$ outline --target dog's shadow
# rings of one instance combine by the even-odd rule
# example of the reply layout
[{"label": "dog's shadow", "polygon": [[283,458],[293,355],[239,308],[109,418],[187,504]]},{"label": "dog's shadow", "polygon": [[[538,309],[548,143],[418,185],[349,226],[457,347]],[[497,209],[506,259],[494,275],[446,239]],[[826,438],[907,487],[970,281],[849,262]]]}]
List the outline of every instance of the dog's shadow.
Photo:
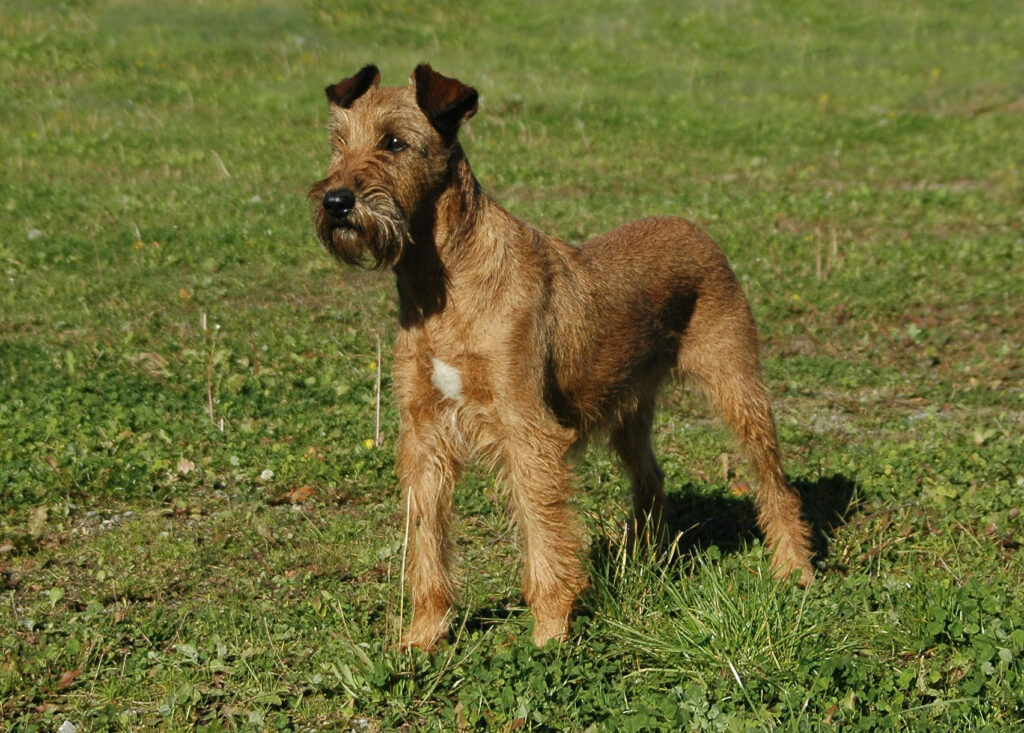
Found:
[{"label": "dog's shadow", "polygon": [[[670,537],[678,537],[678,550],[682,556],[703,552],[714,545],[725,555],[738,552],[761,537],[756,523],[756,512],[751,495],[708,495],[699,492],[696,487],[684,486],[666,496],[665,519]],[[846,523],[852,513],[851,501],[857,492],[857,484],[846,476],[835,474],[815,480],[799,480],[791,482],[793,487],[800,495],[803,501],[805,517],[812,526],[815,560],[819,561],[827,557],[830,543],[835,531]],[[609,553],[616,548],[608,547]]]},{"label": "dog's shadow", "polygon": [[858,482],[838,473],[812,481],[800,480],[792,482],[793,487],[800,495],[804,504],[804,512],[814,531],[814,540],[815,560],[820,561],[827,558],[831,542],[837,530],[849,522],[852,516],[857,513],[858,498],[862,494]]}]

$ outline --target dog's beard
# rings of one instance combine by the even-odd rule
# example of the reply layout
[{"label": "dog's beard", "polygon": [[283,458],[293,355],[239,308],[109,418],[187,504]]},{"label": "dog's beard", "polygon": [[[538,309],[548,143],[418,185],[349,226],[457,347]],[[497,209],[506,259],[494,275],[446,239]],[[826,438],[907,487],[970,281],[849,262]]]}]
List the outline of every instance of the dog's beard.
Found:
[{"label": "dog's beard", "polygon": [[392,198],[383,192],[370,190],[359,194],[355,207],[344,220],[332,218],[319,203],[315,210],[315,220],[317,235],[327,251],[339,260],[347,264],[372,268],[392,267],[397,263],[404,249],[411,239],[408,225],[401,211]]}]

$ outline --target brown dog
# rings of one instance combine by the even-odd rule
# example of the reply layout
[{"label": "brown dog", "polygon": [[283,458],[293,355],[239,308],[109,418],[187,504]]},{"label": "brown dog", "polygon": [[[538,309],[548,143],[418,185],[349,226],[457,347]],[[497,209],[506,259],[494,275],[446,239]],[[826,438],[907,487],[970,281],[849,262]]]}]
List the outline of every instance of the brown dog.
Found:
[{"label": "brown dog", "polygon": [[398,279],[400,332],[395,349],[394,377],[401,419],[397,467],[409,511],[409,584],[415,613],[402,645],[429,649],[447,633],[455,586],[450,569],[452,487],[471,454],[499,468],[524,537],[524,593],[535,620],[535,643],[565,637],[574,600],[587,582],[580,555],[581,537],[569,505],[572,480],[565,454],[599,428],[607,431],[631,478],[636,524],[658,521],[662,512],[663,476],[651,448],[650,434],[657,388],[674,373],[700,388],[738,438],[761,479],[755,501],[776,576],[798,571],[803,584],[812,581],[810,529],[801,517],[801,501],[783,477],[773,417],[760,376],[757,335],[749,306],[721,250],[694,224],[674,217],[638,220],[576,247],[537,230],[505,211],[479,187],[456,135],[477,109],[477,91],[422,64],[407,87],[379,88],[378,68],[370,66],[328,88],[332,153],[327,177],[312,187],[317,235],[329,252],[346,263],[390,267]]}]

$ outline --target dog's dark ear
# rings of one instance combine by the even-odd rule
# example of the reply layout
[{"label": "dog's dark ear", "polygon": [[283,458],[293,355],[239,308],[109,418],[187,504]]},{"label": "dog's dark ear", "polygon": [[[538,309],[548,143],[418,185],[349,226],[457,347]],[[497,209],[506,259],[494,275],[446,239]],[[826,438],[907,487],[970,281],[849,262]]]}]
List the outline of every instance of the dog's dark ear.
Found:
[{"label": "dog's dark ear", "polygon": [[474,115],[477,110],[478,94],[475,88],[468,86],[453,78],[446,77],[432,70],[429,65],[421,64],[412,72],[416,90],[416,97],[418,105],[447,144],[453,143],[460,126]]},{"label": "dog's dark ear", "polygon": [[371,87],[378,86],[380,79],[379,71],[375,65],[367,65],[354,75],[326,88],[325,92],[330,102],[344,108],[348,107]]}]

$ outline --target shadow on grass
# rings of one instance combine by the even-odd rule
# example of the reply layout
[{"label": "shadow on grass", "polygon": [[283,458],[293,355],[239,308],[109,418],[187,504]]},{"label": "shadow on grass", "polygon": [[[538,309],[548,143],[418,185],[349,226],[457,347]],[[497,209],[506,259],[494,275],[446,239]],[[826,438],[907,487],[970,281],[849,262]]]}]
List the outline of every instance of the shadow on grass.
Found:
[{"label": "shadow on grass", "polygon": [[[682,494],[671,495],[666,498],[666,518],[671,537],[680,536],[679,549],[685,554],[704,551],[711,546],[716,546],[724,553],[735,553],[760,537],[754,504],[750,496],[701,495],[685,486]],[[857,488],[855,482],[844,476],[838,474],[811,481],[793,481],[792,486],[802,496],[805,517],[812,525],[815,556],[816,561],[827,556],[830,542],[835,530],[845,524],[850,513],[850,505]]]},{"label": "shadow on grass", "polygon": [[493,627],[501,625],[514,618],[522,617],[526,601],[520,596],[515,596],[510,598],[508,602],[498,605],[473,609],[466,620],[463,628],[467,633],[484,632]]},{"label": "shadow on grass", "polygon": [[[697,486],[684,485],[666,497],[665,518],[670,537],[678,537],[679,555],[684,557],[702,553],[714,546],[725,555],[739,552],[753,541],[761,538],[752,496],[709,495],[701,494]],[[836,474],[811,481],[802,480],[791,483],[803,499],[805,516],[812,526],[815,560],[822,560],[828,555],[829,545],[836,530],[847,522],[852,511],[851,502],[857,490],[857,483],[844,476]],[[614,562],[619,551],[618,542],[600,541],[591,545],[590,560],[592,568],[603,567]]]},{"label": "shadow on grass", "polygon": [[855,481],[839,473],[812,481],[794,481],[792,485],[802,497],[804,504],[804,512],[814,531],[814,547],[816,560],[821,560],[827,556],[830,543],[836,531],[847,523],[856,510],[853,497],[860,494],[859,487]]}]

